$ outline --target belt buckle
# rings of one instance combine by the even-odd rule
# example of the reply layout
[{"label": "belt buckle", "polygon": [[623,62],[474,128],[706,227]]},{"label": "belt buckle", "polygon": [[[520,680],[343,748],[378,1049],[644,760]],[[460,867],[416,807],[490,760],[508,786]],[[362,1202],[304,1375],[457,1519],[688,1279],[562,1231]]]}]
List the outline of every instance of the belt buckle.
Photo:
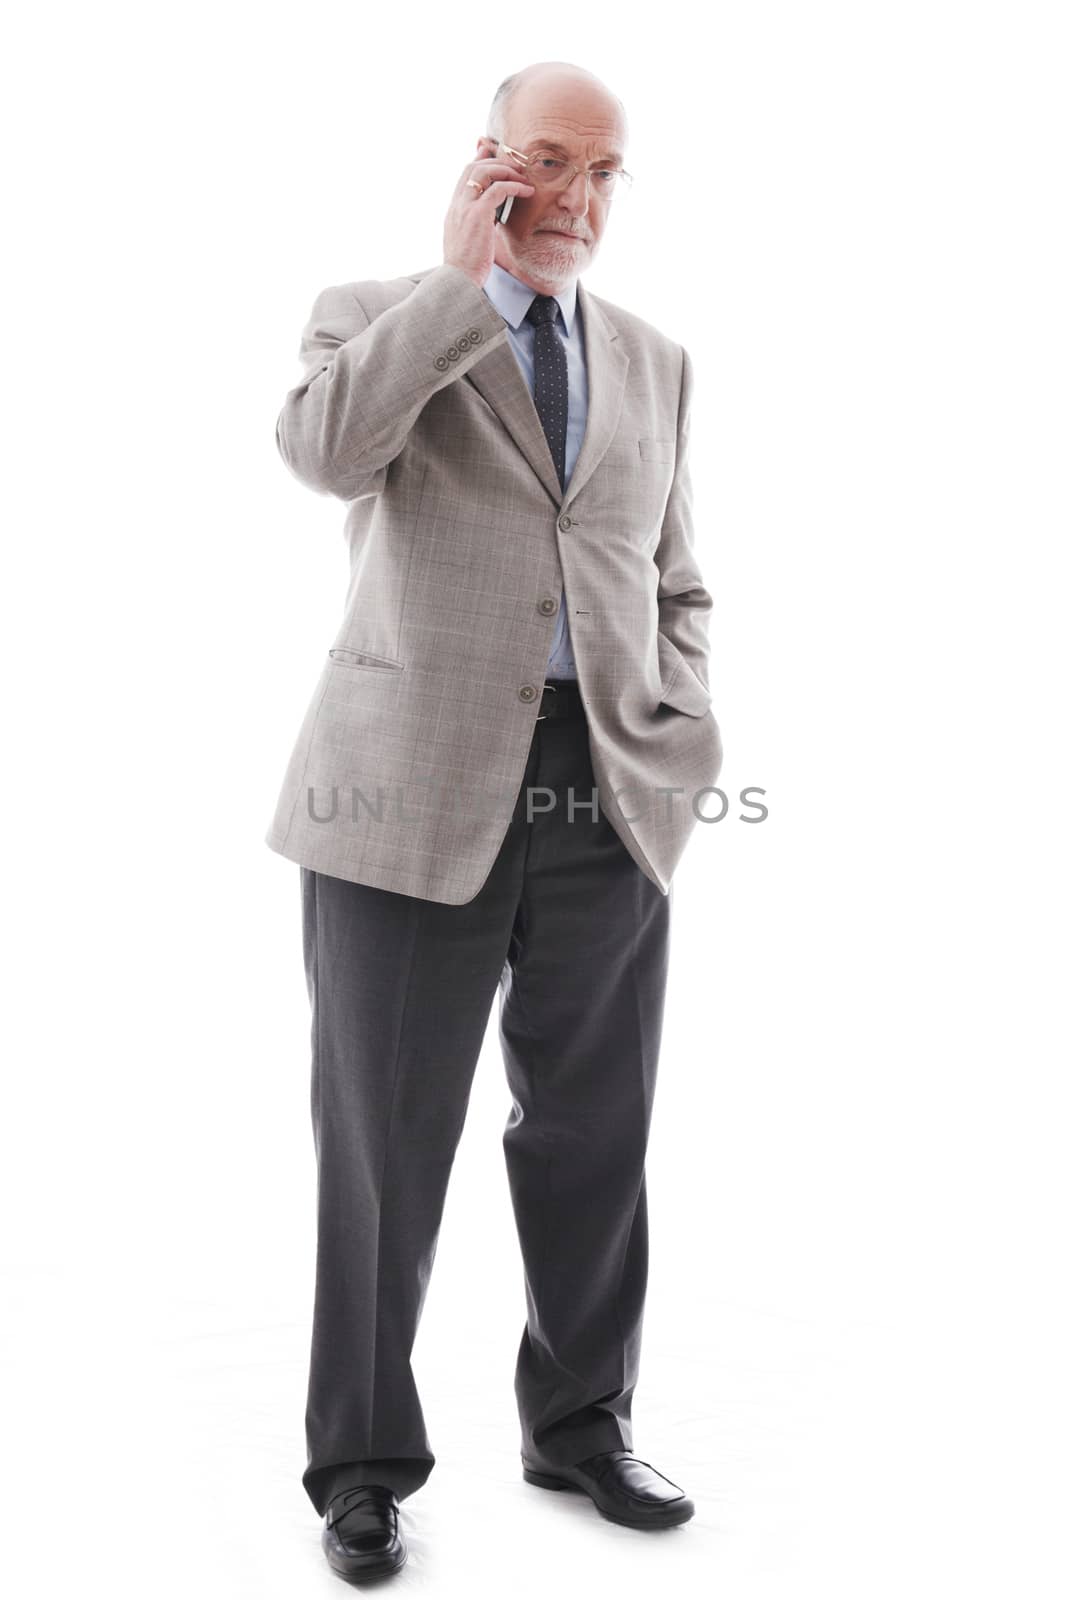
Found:
[{"label": "belt buckle", "polygon": [[[556,692],[555,686],[546,682],[543,685],[543,690],[547,689]],[[546,713],[539,713],[535,720],[545,720],[549,714]]]}]

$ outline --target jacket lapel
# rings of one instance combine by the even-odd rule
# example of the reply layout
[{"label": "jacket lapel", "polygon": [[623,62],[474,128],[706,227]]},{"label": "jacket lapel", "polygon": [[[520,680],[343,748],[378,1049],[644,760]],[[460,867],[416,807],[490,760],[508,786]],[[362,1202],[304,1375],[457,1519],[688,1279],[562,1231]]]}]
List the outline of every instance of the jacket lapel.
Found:
[{"label": "jacket lapel", "polygon": [[617,330],[600,303],[587,291],[580,277],[578,283],[578,301],[582,312],[588,385],[588,411],[584,438],[564,497],[569,504],[585,485],[601,461],[619,426],[625,389],[629,359],[618,338]]},{"label": "jacket lapel", "polygon": [[[584,437],[565,496],[561,491],[559,481],[534,401],[508,339],[476,363],[462,380],[472,384],[495,412],[553,500],[561,506],[572,501],[588,481],[607,449],[619,425],[629,358],[622,348],[614,325],[598,301],[586,289],[580,276],[577,283],[578,303],[582,317],[588,385],[588,412]],[[425,272],[414,275],[413,282],[425,277]]]}]

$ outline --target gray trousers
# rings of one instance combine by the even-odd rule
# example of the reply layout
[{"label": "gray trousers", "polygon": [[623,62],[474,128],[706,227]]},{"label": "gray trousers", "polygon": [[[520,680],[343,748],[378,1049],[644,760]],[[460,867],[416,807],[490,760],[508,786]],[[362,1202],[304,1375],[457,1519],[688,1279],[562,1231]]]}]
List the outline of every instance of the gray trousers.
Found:
[{"label": "gray trousers", "polygon": [[[513,1103],[503,1134],[506,1168],[525,1273],[527,1318],[519,1346],[514,1380],[523,1453],[548,1464],[570,1464],[601,1450],[632,1447],[630,1408],[637,1376],[648,1258],[645,1162],[662,1026],[671,901],[638,868],[606,818],[579,807],[569,821],[567,791],[588,802],[595,786],[584,716],[536,721],[522,786],[500,852],[481,891],[467,904],[444,905],[301,869],[305,971],[312,1010],[311,1112],[318,1171],[316,1274],[307,1408],[305,1489],[320,1515],[333,1494],[358,1483],[383,1482],[403,1498],[424,1484],[434,1464],[410,1360],[433,1262],[449,1179],[494,994],[499,991],[499,1039]],[[527,818],[527,788],[551,789],[555,807]]]}]

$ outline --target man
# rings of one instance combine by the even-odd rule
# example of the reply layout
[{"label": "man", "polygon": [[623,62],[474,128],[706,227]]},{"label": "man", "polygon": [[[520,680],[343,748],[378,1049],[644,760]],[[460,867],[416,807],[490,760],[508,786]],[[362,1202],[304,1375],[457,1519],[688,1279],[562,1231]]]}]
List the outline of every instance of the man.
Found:
[{"label": "man", "polygon": [[345,613],[299,732],[266,843],[301,866],[305,967],[312,1008],[312,1113],[318,1169],[318,1244],[304,1478],[331,1567],[350,1579],[396,1570],[406,1558],[398,1502],[424,1484],[434,1464],[410,1364],[454,1156],[494,993],[513,1108],[503,1137],[524,1270],[528,1313],[515,1371],[524,1479],[541,1487],[583,1490],[604,1516],[643,1529],[687,1521],[694,1505],[678,1486],[632,1455],[631,1419],[647,1272],[646,1154],[667,974],[671,876],[723,757],[707,684],[708,596],[694,556],[688,453],[691,368],[686,351],[643,320],[588,293],[579,276],[595,255],[625,174],[626,115],[617,99],[583,68],[547,61],[505,79],[446,213],[442,264],[404,279],[329,287],[317,298],[302,338],[303,380],[287,395],[276,429],[281,456],[302,484],[345,500],[352,571]]}]

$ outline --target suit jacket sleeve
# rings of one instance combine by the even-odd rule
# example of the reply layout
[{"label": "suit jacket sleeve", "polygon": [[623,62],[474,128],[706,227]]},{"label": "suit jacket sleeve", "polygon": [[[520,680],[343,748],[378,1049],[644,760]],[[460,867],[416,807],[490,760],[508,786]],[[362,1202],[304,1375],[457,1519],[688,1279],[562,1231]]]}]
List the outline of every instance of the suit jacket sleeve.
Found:
[{"label": "suit jacket sleeve", "polygon": [[657,594],[659,607],[659,629],[672,641],[705,687],[709,687],[708,652],[709,614],[714,601],[704,586],[695,554],[691,479],[689,465],[690,421],[693,377],[692,361],[683,347],[674,477],[654,557],[659,571]]},{"label": "suit jacket sleeve", "polygon": [[302,380],[288,392],[276,425],[276,444],[287,467],[307,487],[348,500],[376,494],[383,488],[389,463],[399,454],[416,419],[433,394],[462,375],[506,337],[507,325],[485,294],[462,270],[444,262],[421,279],[412,292],[371,320],[360,305],[356,284],[325,288],[316,298],[301,338]]}]

